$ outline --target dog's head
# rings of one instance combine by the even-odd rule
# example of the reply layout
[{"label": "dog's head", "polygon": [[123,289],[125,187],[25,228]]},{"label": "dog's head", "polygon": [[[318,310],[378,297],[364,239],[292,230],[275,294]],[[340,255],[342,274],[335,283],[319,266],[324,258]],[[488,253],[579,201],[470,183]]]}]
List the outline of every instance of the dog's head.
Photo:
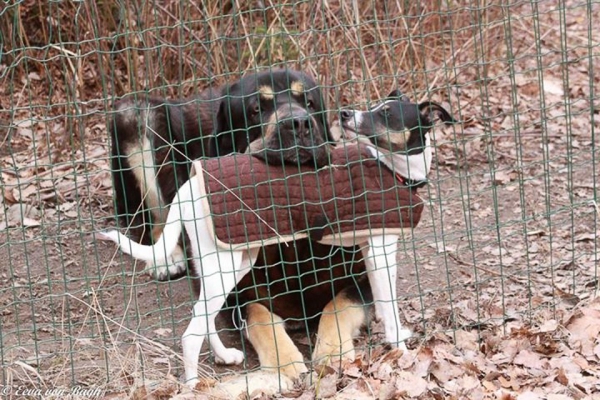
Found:
[{"label": "dog's head", "polygon": [[403,176],[408,180],[414,182],[420,182],[425,180],[430,168],[432,156],[429,133],[438,120],[446,124],[452,124],[458,122],[440,104],[429,101],[418,104],[410,101],[408,97],[395,89],[385,100],[367,111],[345,110],[340,111],[341,124],[346,138],[365,138],[384,154],[393,156],[394,167],[400,170]]},{"label": "dog's head", "polygon": [[321,91],[314,80],[305,73],[291,70],[275,70],[249,75],[224,89],[224,95],[218,111],[215,133],[211,145],[211,156],[223,155],[235,152],[249,152],[271,163],[277,164],[288,163],[302,164],[315,163],[320,166],[329,163],[329,147],[327,143],[332,141],[327,120],[325,103]]}]

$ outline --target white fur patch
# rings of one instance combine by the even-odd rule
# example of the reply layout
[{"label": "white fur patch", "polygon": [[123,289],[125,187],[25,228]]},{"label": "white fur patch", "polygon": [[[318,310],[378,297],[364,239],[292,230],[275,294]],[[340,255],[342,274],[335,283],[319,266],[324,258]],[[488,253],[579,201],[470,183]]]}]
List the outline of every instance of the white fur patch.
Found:
[{"label": "white fur patch", "polygon": [[178,275],[184,272],[186,269],[185,255],[182,248],[178,245],[170,256],[167,258],[166,263],[159,263],[155,264],[154,261],[146,261],[146,267],[143,272],[145,272],[153,278],[160,281],[165,281],[171,276]]},{"label": "white fur patch", "polygon": [[384,153],[374,146],[373,145],[367,146],[372,155],[378,159],[396,173],[400,174],[404,178],[416,181],[422,181],[426,180],[431,167],[432,159],[432,150],[429,136],[427,133],[425,147],[422,153],[409,155],[407,154],[398,154]]},{"label": "white fur patch", "polygon": [[353,111],[353,117],[347,121],[346,121],[341,125],[345,128],[344,131],[344,136],[348,139],[352,139],[357,136],[356,132],[363,121],[364,116],[362,116],[368,112]]},{"label": "white fur patch", "polygon": [[293,83],[292,81],[290,88],[293,94],[298,96],[304,93],[304,83],[300,81],[294,81]]},{"label": "white fur patch", "polygon": [[136,104],[134,101],[126,100],[121,100],[117,105],[116,110],[122,120],[126,123],[131,124],[135,124],[138,116],[136,112],[135,113]]},{"label": "white fur patch", "polygon": [[397,102],[399,100],[393,99],[389,99],[391,100],[387,100],[375,106],[368,111],[370,112],[374,112],[380,109],[387,104],[389,104]]}]

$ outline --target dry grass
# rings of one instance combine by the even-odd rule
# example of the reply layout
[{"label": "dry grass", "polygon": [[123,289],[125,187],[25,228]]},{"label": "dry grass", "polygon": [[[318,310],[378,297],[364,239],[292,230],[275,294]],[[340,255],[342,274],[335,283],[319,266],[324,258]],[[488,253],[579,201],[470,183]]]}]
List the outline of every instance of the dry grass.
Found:
[{"label": "dry grass", "polygon": [[498,61],[503,50],[503,11],[496,0],[478,9],[466,8],[457,1],[441,8],[436,2],[372,1],[242,1],[179,2],[174,0],[149,2],[139,0],[123,3],[111,1],[57,3],[28,0],[8,8],[0,16],[0,32],[7,40],[4,46],[7,69],[0,77],[0,83],[6,86],[4,105],[16,120],[31,118],[56,121],[61,126],[46,128],[47,141],[36,148],[38,157],[50,153],[52,162],[68,161],[74,148],[82,148],[82,138],[89,134],[90,121],[102,121],[103,111],[109,110],[114,99],[129,93],[141,92],[170,97],[186,97],[210,85],[228,83],[251,69],[287,66],[305,70],[316,76],[325,87],[331,111],[350,104],[364,105],[365,100],[382,98],[393,88],[399,88],[415,99],[431,98],[457,104],[457,93],[453,93],[452,85],[473,85],[480,79],[491,78],[507,67]]},{"label": "dry grass", "polygon": [[[74,116],[85,114],[87,108],[107,107],[114,98],[132,92],[148,91],[167,96],[186,96],[210,84],[227,82],[249,70],[284,65],[309,71],[329,88],[329,98],[332,108],[370,98],[381,98],[393,87],[399,87],[416,98],[432,95],[449,100],[448,88],[474,61],[482,64],[481,77],[491,77],[500,66],[492,60],[498,59],[503,47],[503,12],[496,0],[479,9],[466,8],[456,1],[442,8],[436,2],[368,1],[244,1],[182,2],[173,0],[156,2],[131,1],[123,9],[114,1],[53,3],[30,0],[6,9],[0,17],[0,30],[5,37],[13,39],[5,44],[6,56],[12,73],[3,80],[26,80],[33,72],[43,78],[34,86],[24,89],[38,94],[40,102],[50,100],[55,106],[51,115]],[[75,127],[67,131],[81,132]]]}]

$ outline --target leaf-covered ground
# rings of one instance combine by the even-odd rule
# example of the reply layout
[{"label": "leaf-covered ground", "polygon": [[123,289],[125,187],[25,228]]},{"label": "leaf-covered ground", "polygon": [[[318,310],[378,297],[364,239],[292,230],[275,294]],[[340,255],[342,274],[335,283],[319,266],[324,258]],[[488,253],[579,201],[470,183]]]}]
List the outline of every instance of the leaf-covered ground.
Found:
[{"label": "leaf-covered ground", "polygon": [[[463,122],[457,127],[438,128],[435,137],[436,156],[430,184],[422,192],[429,205],[420,225],[399,256],[401,271],[398,287],[402,320],[415,334],[406,353],[382,347],[377,323],[357,341],[360,357],[353,363],[314,370],[303,382],[278,381],[273,375],[256,372],[257,357],[249,347],[247,364],[238,368],[216,367],[206,351],[199,362],[206,377],[199,392],[192,393],[177,382],[181,372],[180,337],[188,322],[192,298],[186,281],[159,283],[138,272],[143,268],[117,253],[112,245],[93,242],[92,232],[114,225],[105,118],[110,102],[97,85],[102,71],[93,63],[76,64],[77,58],[64,49],[55,48],[64,64],[53,64],[57,56],[49,54],[38,71],[21,70],[23,58],[8,64],[0,57],[0,231],[0,292],[2,384],[44,388],[73,386],[100,387],[107,398],[211,398],[466,399],[600,399],[600,304],[599,295],[600,240],[598,192],[600,149],[596,63],[600,36],[587,22],[600,20],[599,4],[581,1],[527,3],[516,3],[504,8],[489,5],[485,15],[500,15],[500,20],[473,22],[475,36],[455,29],[462,40],[443,61],[432,46],[424,84],[420,75],[399,84],[415,99],[426,90],[434,100],[443,101]],[[359,59],[347,65],[340,61],[322,77],[340,83],[342,102],[365,106],[364,100],[390,90],[369,77],[397,74],[369,43],[370,35],[382,29],[365,22],[352,43],[364,45],[363,57],[372,66],[365,72]],[[222,318],[218,322],[228,344],[241,347],[242,335]],[[292,336],[308,359],[314,332],[297,332]],[[332,22],[350,12],[336,2],[327,2]],[[443,24],[427,13],[433,39],[442,38]],[[499,35],[509,21],[511,36]],[[77,93],[64,83],[76,81]]]},{"label": "leaf-covered ground", "polygon": [[166,396],[178,399],[239,398],[265,399],[274,397],[284,387],[278,398],[291,399],[331,398],[336,399],[503,399],[535,400],[598,399],[600,390],[600,372],[598,365],[600,346],[598,339],[600,332],[600,298],[585,306],[559,311],[555,319],[549,314],[537,327],[527,327],[513,321],[508,328],[510,333],[503,333],[501,328],[458,330],[451,334],[439,332],[422,341],[415,342],[412,350],[406,352],[379,347],[370,353],[363,353],[353,362],[347,362],[336,368],[328,367],[318,368],[301,383],[278,382],[273,374],[257,373],[226,379],[222,382],[208,381],[198,389],[210,394],[194,394],[190,390],[175,383],[175,379],[147,385],[137,389],[138,395],[159,398]]}]

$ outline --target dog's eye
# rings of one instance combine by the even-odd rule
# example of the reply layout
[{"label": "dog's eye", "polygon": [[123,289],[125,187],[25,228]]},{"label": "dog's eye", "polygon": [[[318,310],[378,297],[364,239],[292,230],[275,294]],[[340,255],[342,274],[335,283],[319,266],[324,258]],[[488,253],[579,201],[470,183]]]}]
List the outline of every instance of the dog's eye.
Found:
[{"label": "dog's eye", "polygon": [[314,108],[314,103],[311,99],[307,99],[306,102],[306,106],[309,108]]},{"label": "dog's eye", "polygon": [[260,112],[260,108],[259,104],[256,104],[252,109],[253,114],[258,114]]}]

